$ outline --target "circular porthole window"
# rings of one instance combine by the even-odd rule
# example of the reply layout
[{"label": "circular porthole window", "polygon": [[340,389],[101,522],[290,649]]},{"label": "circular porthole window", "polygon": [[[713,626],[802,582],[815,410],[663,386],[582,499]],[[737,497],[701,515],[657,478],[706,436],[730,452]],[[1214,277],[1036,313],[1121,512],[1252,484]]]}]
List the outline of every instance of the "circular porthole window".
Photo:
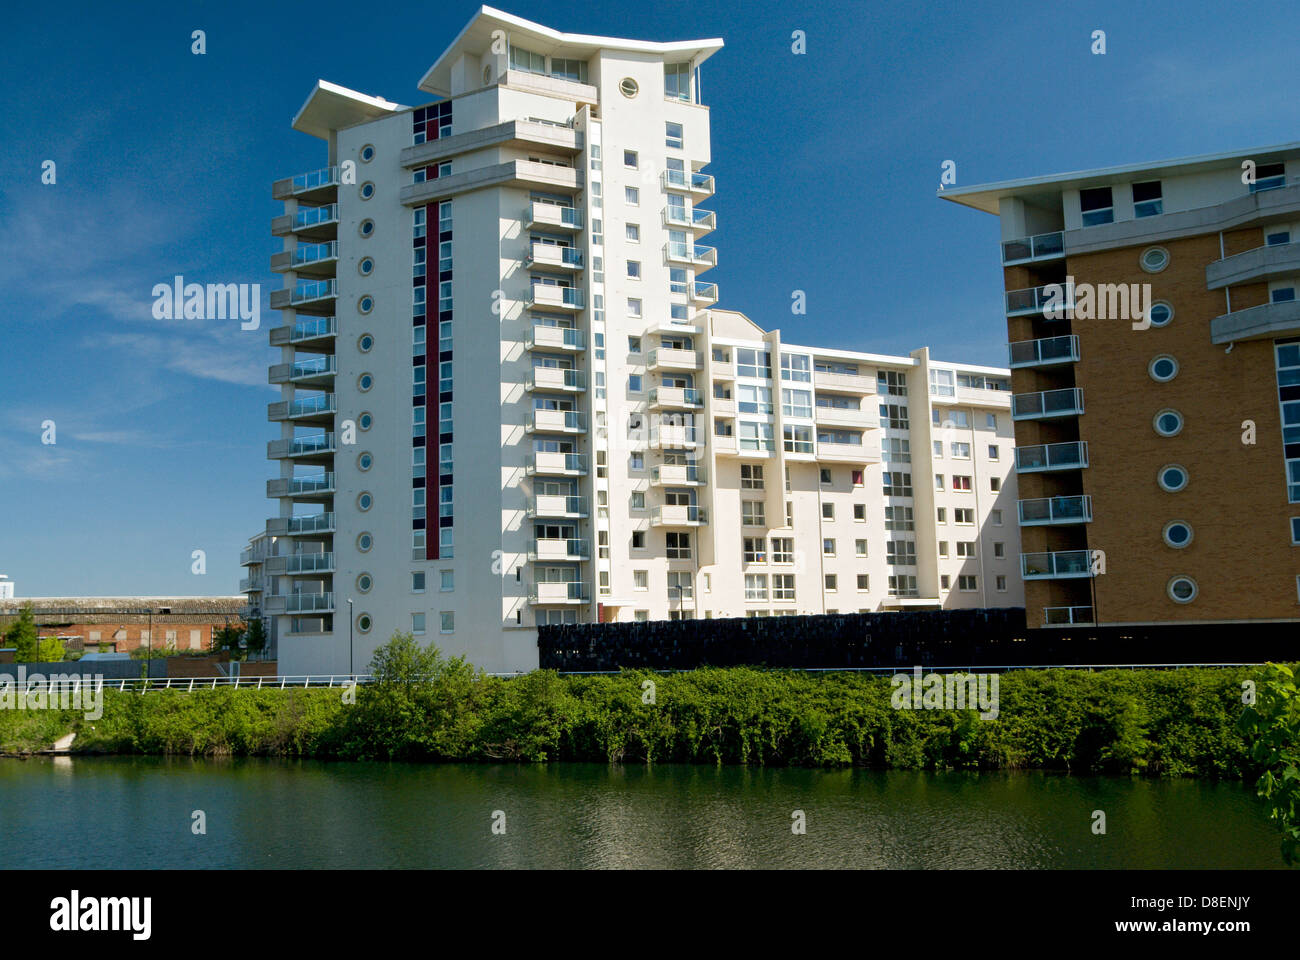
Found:
[{"label": "circular porthole window", "polygon": [[360,235],[364,238],[368,238],[373,234],[375,227],[373,220],[367,219],[361,221],[358,228]]},{"label": "circular porthole window", "polygon": [[373,182],[367,181],[360,186],[360,195],[363,200],[369,200],[375,195],[375,186]]},{"label": "circular porthole window", "polygon": [[366,295],[359,298],[357,306],[360,313],[367,314],[373,310],[374,304],[373,297]]},{"label": "circular porthole window", "polygon": [[1197,597],[1198,587],[1195,580],[1187,576],[1179,575],[1170,579],[1167,585],[1167,593],[1174,602],[1181,604],[1189,603]]},{"label": "circular porthole window", "polygon": [[357,462],[358,468],[362,473],[370,470],[373,464],[373,455],[368,452],[364,452],[358,455]]},{"label": "circular porthole window", "polygon": [[490,85],[492,82],[492,67],[490,63],[484,67],[483,74],[483,82],[484,86]]},{"label": "circular porthole window", "polygon": [[373,623],[371,616],[367,613],[363,613],[357,616],[356,623],[357,630],[362,633],[368,633],[372,629]]},{"label": "circular porthole window", "polygon": [[368,276],[373,272],[374,266],[374,262],[372,258],[368,257],[363,257],[358,263],[358,267],[359,273],[363,276]]},{"label": "circular porthole window", "polygon": [[1165,526],[1162,532],[1163,539],[1168,546],[1178,549],[1184,548],[1192,542],[1193,532],[1189,524],[1183,521],[1172,521]]},{"label": "circular porthole window", "polygon": [[1165,437],[1173,437],[1181,432],[1184,422],[1182,415],[1175,410],[1168,409],[1158,412],[1153,421],[1153,427],[1158,434]]},{"label": "circular porthole window", "polygon": [[373,545],[373,540],[372,535],[368,532],[364,532],[358,535],[356,542],[357,547],[360,552],[369,552]]},{"label": "circular porthole window", "polygon": [[1148,308],[1148,319],[1152,327],[1165,327],[1173,318],[1174,311],[1172,305],[1166,301],[1156,301]]},{"label": "circular porthole window", "polygon": [[1155,357],[1150,363],[1148,370],[1152,379],[1158,382],[1167,382],[1173,379],[1177,375],[1179,368],[1177,360],[1168,354]]},{"label": "circular porthole window", "polygon": [[375,147],[371,144],[366,144],[361,149],[359,153],[360,159],[364,162],[368,163],[375,157]]},{"label": "circular porthole window", "polygon": [[1167,492],[1178,492],[1185,488],[1188,482],[1188,474],[1185,468],[1177,464],[1170,464],[1161,468],[1157,475],[1158,485]]},{"label": "circular porthole window", "polygon": [[362,492],[357,499],[357,506],[359,511],[364,512],[369,510],[373,504],[373,496],[368,492]]},{"label": "circular porthole window", "polygon": [[633,78],[629,77],[625,77],[620,81],[619,86],[620,91],[626,98],[634,98],[639,93],[639,86]]},{"label": "circular porthole window", "polygon": [[359,351],[363,353],[368,353],[373,348],[374,342],[374,337],[367,333],[360,336],[357,342]]},{"label": "circular porthole window", "polygon": [[1168,266],[1170,258],[1168,251],[1162,247],[1150,247],[1143,251],[1140,257],[1140,264],[1143,270],[1149,273],[1157,273],[1162,271]]},{"label": "circular porthole window", "polygon": [[369,373],[364,373],[357,378],[357,387],[360,392],[368,392],[373,386],[373,375]]},{"label": "circular porthole window", "polygon": [[372,413],[364,412],[358,416],[358,426],[360,430],[367,431],[371,428],[373,421]]},{"label": "circular porthole window", "polygon": [[356,587],[359,593],[369,593],[373,585],[373,581],[371,575],[367,573],[361,573],[356,579]]}]

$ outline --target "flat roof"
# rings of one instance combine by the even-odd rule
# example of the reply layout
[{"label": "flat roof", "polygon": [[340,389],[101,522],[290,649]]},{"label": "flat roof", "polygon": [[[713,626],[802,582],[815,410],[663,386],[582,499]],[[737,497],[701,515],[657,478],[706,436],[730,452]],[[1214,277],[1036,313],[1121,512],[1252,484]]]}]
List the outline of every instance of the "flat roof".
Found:
[{"label": "flat roof", "polygon": [[292,128],[327,141],[331,130],[341,129],[386,115],[409,109],[405,106],[391,102],[383,98],[371,96],[319,78],[292,122]]},{"label": "flat roof", "polygon": [[697,66],[724,45],[721,38],[668,42],[642,41],[629,39],[565,33],[485,5],[479,10],[428,70],[418,85],[421,90],[443,97],[451,96],[450,72],[452,63],[464,52],[477,52],[491,48],[494,31],[503,30],[509,39],[517,39],[530,50],[544,55],[553,54],[561,49],[575,59],[588,59],[601,49],[662,55],[671,54],[687,59]]},{"label": "flat roof", "polygon": [[1133,174],[1148,175],[1153,180],[1165,175],[1184,175],[1239,165],[1243,159],[1252,159],[1259,163],[1275,162],[1290,154],[1300,154],[1300,141],[1263,147],[1134,164],[1129,164],[938,190],[937,197],[994,214],[1000,213],[998,201],[1007,196],[1059,191],[1068,187],[1086,188],[1094,185],[1101,186],[1121,178],[1132,178]]}]

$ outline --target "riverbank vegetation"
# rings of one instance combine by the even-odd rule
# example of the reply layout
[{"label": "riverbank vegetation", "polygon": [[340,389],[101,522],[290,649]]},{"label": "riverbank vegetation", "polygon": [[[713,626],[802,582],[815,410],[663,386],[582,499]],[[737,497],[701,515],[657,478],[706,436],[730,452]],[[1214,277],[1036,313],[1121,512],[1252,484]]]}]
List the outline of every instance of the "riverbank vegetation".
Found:
[{"label": "riverbank vegetation", "polygon": [[975,710],[895,709],[890,677],[844,673],[815,674],[747,668],[709,668],[672,675],[630,670],[617,675],[563,676],[545,670],[510,679],[485,677],[465,662],[417,645],[409,635],[393,638],[371,665],[378,682],[355,689],[160,691],[143,695],[105,690],[102,716],[92,722],[73,712],[0,710],[0,752],[29,749],[75,730],[73,752],[314,757],[328,759],[511,762],[567,761],[842,766],[906,769],[1046,769],[1082,773],[1254,778],[1268,765],[1269,755],[1251,756],[1250,741],[1259,735],[1243,724],[1243,681],[1265,679],[1260,668],[1016,671],[999,676],[997,716],[982,718]]}]

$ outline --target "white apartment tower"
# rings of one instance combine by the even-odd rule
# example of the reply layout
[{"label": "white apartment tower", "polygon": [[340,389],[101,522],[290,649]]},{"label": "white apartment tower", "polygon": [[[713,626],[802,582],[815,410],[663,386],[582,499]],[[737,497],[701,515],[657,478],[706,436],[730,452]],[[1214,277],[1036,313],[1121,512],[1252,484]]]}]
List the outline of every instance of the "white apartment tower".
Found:
[{"label": "white apartment tower", "polygon": [[271,261],[287,282],[271,299],[285,318],[269,335],[282,354],[269,379],[283,391],[268,413],[281,429],[267,450],[280,472],[266,487],[280,509],[242,555],[250,612],[267,620],[283,674],[359,672],[394,631],[409,631],[492,672],[535,668],[537,624],[1022,604],[1008,370],[933,362],[925,348],[897,358],[790,344],[735,312],[716,309],[717,287],[704,278],[718,254],[700,239],[712,231],[709,110],[699,99],[699,68],[723,41],[648,42],[564,34],[484,6],[426,74],[419,87],[438,100],[412,109],[319,81],[293,126],[328,142],[328,167],[274,184],[285,209],[271,229],[286,245]]}]

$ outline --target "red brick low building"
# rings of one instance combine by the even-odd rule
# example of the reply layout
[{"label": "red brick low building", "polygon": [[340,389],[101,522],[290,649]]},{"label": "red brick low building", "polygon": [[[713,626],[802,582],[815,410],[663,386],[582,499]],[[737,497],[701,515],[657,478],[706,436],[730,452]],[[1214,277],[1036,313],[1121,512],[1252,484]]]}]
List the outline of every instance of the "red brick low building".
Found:
[{"label": "red brick low building", "polygon": [[227,624],[240,625],[246,599],[242,596],[218,597],[37,597],[0,600],[0,632],[30,604],[40,637],[59,637],[72,650],[128,652],[144,646],[159,650],[170,647],[179,651],[211,649],[215,632]]}]

